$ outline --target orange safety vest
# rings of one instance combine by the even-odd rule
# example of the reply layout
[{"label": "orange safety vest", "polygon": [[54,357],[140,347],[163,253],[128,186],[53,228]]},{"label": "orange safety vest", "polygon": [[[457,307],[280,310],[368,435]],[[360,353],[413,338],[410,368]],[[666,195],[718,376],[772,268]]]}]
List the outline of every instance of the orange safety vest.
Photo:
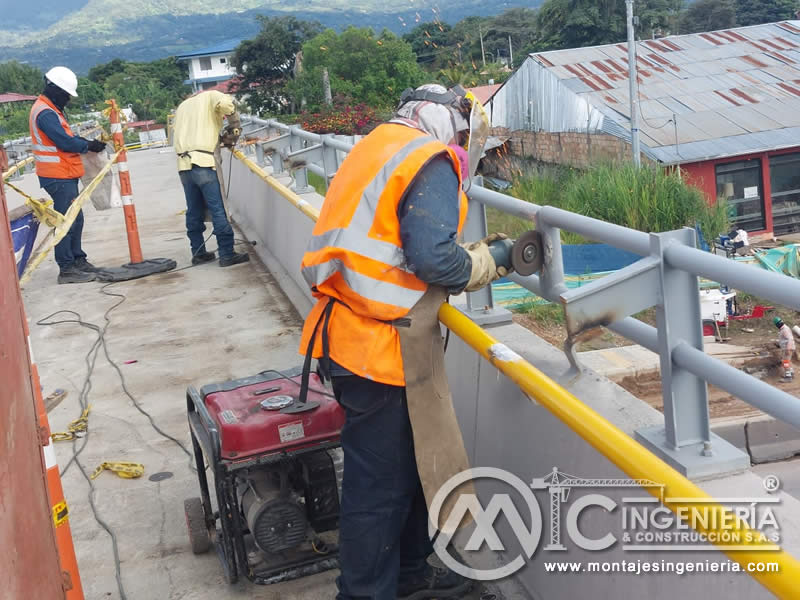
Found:
[{"label": "orange safety vest", "polygon": [[[434,156],[447,152],[461,184],[460,166],[456,153],[439,141],[414,128],[392,123],[381,125],[356,145],[345,159],[332,181],[301,266],[302,273],[318,301],[306,319],[301,339],[300,352],[305,354],[312,336],[326,307],[332,298],[338,300],[331,309],[328,331],[331,358],[350,371],[360,376],[391,385],[405,386],[399,337],[394,327],[387,322],[404,317],[425,293],[428,285],[408,270],[402,246],[398,208],[415,176]],[[467,213],[467,196],[462,191],[457,200],[460,212],[458,230],[460,235]],[[323,355],[321,335],[317,334],[312,355],[318,358]]]},{"label": "orange safety vest", "polygon": [[43,177],[61,179],[71,179],[80,178],[84,173],[84,168],[79,154],[59,150],[54,143],[44,132],[40,130],[36,121],[40,113],[46,110],[52,110],[56,113],[63,128],[68,135],[73,136],[72,130],[61,112],[46,96],[40,95],[31,109],[29,120],[29,127],[32,140],[32,151],[34,155],[37,175]]}]

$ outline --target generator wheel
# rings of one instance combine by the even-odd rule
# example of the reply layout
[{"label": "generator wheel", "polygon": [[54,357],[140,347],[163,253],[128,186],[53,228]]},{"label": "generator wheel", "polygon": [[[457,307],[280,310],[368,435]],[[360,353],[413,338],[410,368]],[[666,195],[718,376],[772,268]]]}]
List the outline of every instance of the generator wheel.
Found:
[{"label": "generator wheel", "polygon": [[211,544],[211,540],[205,519],[205,515],[202,501],[199,497],[185,498],[184,507],[187,527],[192,550],[194,554],[202,554],[209,551]]}]

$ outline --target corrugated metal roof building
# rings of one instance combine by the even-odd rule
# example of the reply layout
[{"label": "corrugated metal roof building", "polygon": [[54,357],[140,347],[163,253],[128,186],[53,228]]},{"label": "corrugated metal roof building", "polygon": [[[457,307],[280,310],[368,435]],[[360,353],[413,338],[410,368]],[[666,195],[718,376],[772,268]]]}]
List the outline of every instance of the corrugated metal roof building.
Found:
[{"label": "corrugated metal roof building", "polygon": [[[736,225],[751,231],[773,231],[777,234],[800,231],[800,20],[637,42],[641,142],[643,154],[666,165],[680,165],[711,200],[724,196],[736,209]],[[608,133],[630,141],[630,106],[627,45],[625,43],[531,54],[491,100],[492,125],[516,130]]]}]

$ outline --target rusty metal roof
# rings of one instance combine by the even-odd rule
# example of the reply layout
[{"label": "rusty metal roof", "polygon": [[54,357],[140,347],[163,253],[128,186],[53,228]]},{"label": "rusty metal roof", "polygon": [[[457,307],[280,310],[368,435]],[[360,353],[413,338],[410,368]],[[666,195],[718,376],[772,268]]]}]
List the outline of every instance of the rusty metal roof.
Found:
[{"label": "rusty metal roof", "polygon": [[[642,142],[651,157],[668,163],[717,158],[768,149],[770,139],[777,145],[800,146],[797,130],[800,125],[800,21],[788,21],[712,32],[675,36],[637,42]],[[629,90],[627,44],[612,44],[531,54],[528,58],[559,81],[560,87],[584,100],[620,128],[607,123],[600,127],[606,131],[616,129],[629,137]],[[531,93],[538,102],[563,101],[559,94],[537,94],[534,89]]]}]

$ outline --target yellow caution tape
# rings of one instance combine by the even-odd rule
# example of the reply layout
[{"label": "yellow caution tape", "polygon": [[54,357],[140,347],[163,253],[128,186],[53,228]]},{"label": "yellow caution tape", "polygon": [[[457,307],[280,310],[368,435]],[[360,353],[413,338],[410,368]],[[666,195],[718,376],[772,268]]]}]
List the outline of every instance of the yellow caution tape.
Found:
[{"label": "yellow caution tape", "polygon": [[87,406],[80,416],[76,420],[71,421],[66,432],[57,432],[51,433],[51,439],[54,441],[69,441],[78,438],[80,433],[86,432],[88,428],[88,419],[91,406]]},{"label": "yellow caution tape", "polygon": [[129,479],[141,477],[144,473],[144,465],[140,463],[126,462],[110,462],[104,462],[95,469],[91,476],[91,479],[95,479],[105,470],[112,471],[120,477]]},{"label": "yellow caution tape", "polygon": [[62,222],[55,228],[55,232],[53,237],[44,249],[31,260],[27,266],[20,280],[20,285],[24,285],[30,278],[32,273],[43,261],[51,250],[62,240],[69,230],[80,211],[83,205],[105,176],[110,171],[112,166],[118,157],[119,152],[117,152],[92,181],[73,201],[65,214]]},{"label": "yellow caution tape", "polygon": [[55,228],[62,224],[64,220],[64,216],[52,208],[53,200],[38,199],[34,198],[19,188],[9,182],[4,182],[7,186],[25,198],[25,203],[32,211],[36,219],[41,223],[49,227]]}]

